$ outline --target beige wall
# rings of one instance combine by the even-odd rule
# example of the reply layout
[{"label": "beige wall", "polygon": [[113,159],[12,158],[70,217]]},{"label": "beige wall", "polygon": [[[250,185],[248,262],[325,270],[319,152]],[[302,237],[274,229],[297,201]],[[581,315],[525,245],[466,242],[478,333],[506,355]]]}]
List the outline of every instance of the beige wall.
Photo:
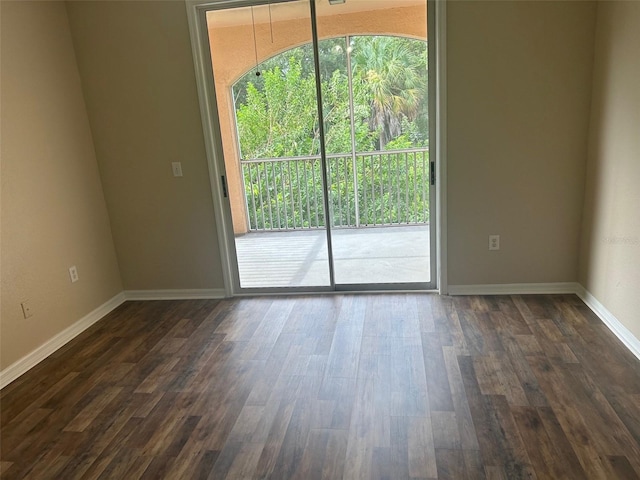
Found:
[{"label": "beige wall", "polygon": [[[183,289],[222,288],[223,284],[215,224],[185,6],[183,1],[131,2],[98,1],[94,2],[72,1],[67,5],[73,37],[106,198],[123,282],[125,289]],[[171,168],[172,161],[182,161],[184,178],[173,178]]]},{"label": "beige wall", "polygon": [[599,4],[594,75],[594,91],[592,107],[582,245],[580,263],[580,282],[639,339],[640,337],[640,296],[637,291],[640,284],[640,90],[638,86],[640,77],[640,2],[604,2]]},{"label": "beige wall", "polygon": [[[447,39],[448,61],[448,249],[449,281],[450,285],[577,281],[578,251],[585,171],[595,18],[595,4],[580,2],[513,2],[457,1],[448,3]],[[501,234],[501,251],[488,251],[488,234]]]},{"label": "beige wall", "polygon": [[[57,2],[3,2],[1,6],[1,151],[2,165],[1,320],[0,369],[4,369],[117,294],[122,290],[108,219],[64,4]],[[26,300],[30,302],[34,316],[23,320],[20,303]],[[77,265],[80,281],[71,285],[67,268]]]}]

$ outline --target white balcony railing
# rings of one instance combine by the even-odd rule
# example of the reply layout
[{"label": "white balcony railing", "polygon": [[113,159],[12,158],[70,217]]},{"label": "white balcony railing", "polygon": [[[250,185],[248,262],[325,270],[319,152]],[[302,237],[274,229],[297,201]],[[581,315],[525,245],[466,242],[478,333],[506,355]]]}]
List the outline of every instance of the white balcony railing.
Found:
[{"label": "white balcony railing", "polygon": [[[332,155],[327,155],[329,204],[332,210],[333,227],[341,228],[369,226],[422,224],[429,223],[429,159],[428,148],[411,149]],[[247,212],[251,231],[267,231],[324,228],[325,222],[320,156],[242,160]]]}]

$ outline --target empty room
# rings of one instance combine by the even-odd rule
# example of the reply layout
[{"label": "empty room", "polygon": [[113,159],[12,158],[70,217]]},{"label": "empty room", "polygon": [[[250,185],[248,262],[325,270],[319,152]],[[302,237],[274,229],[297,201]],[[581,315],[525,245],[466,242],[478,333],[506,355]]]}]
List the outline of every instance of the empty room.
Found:
[{"label": "empty room", "polygon": [[23,479],[640,479],[640,55],[640,1],[441,0],[0,0],[0,478]]}]

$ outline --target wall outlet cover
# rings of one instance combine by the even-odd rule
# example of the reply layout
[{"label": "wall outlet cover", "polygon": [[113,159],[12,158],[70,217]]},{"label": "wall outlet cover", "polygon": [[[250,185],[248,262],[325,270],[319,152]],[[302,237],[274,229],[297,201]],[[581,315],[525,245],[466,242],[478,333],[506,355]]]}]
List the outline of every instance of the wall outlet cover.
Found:
[{"label": "wall outlet cover", "polygon": [[500,235],[489,235],[489,248],[490,252],[492,250],[497,251],[495,250],[500,250]]},{"label": "wall outlet cover", "polygon": [[73,283],[77,282],[79,279],[79,278],[76,266],[73,266],[69,268],[69,273],[72,284]]}]

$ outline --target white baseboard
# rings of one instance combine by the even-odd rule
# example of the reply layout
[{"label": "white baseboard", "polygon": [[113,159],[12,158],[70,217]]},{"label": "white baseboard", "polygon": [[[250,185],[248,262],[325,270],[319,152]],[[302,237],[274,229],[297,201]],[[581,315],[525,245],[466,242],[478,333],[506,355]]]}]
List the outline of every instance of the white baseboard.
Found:
[{"label": "white baseboard", "polygon": [[0,372],[0,389],[12,382],[52,354],[127,300],[170,300],[193,299],[220,299],[226,297],[224,289],[193,289],[191,290],[133,290],[121,292],[55,336],[33,351]]},{"label": "white baseboard", "polygon": [[124,293],[126,300],[176,300],[199,299],[221,299],[226,297],[226,291],[222,288],[220,289],[177,289],[155,290],[126,290]]},{"label": "white baseboard", "polygon": [[468,285],[448,285],[448,295],[504,295],[527,294],[575,294],[578,292],[579,284],[574,282],[564,282],[560,283],[529,283],[507,284],[490,284]]},{"label": "white baseboard", "polygon": [[603,322],[618,338],[640,361],[640,339],[637,338],[594,296],[580,284],[576,293],[582,300]]},{"label": "white baseboard", "polygon": [[47,341],[42,345],[0,372],[0,389],[4,387],[25,373],[59,349],[102,318],[119,306],[126,300],[124,293],[121,292],[83,317],[79,320]]},{"label": "white baseboard", "polygon": [[[192,299],[220,299],[226,297],[224,289],[194,289],[192,290],[132,290],[121,292],[73,324],[24,357],[0,372],[0,390],[25,373],[127,300],[169,300]],[[567,282],[565,283],[506,284],[468,285],[450,285],[447,292],[451,295],[500,295],[523,294],[577,294],[584,302],[639,360],[640,358],[640,341],[610,312],[589,292],[578,283]]]},{"label": "white baseboard", "polygon": [[504,284],[456,285],[448,285],[448,295],[506,295],[529,294],[576,294],[602,321],[639,360],[640,358],[640,340],[633,335],[611,312],[580,284],[576,282],[567,282],[563,283]]}]

